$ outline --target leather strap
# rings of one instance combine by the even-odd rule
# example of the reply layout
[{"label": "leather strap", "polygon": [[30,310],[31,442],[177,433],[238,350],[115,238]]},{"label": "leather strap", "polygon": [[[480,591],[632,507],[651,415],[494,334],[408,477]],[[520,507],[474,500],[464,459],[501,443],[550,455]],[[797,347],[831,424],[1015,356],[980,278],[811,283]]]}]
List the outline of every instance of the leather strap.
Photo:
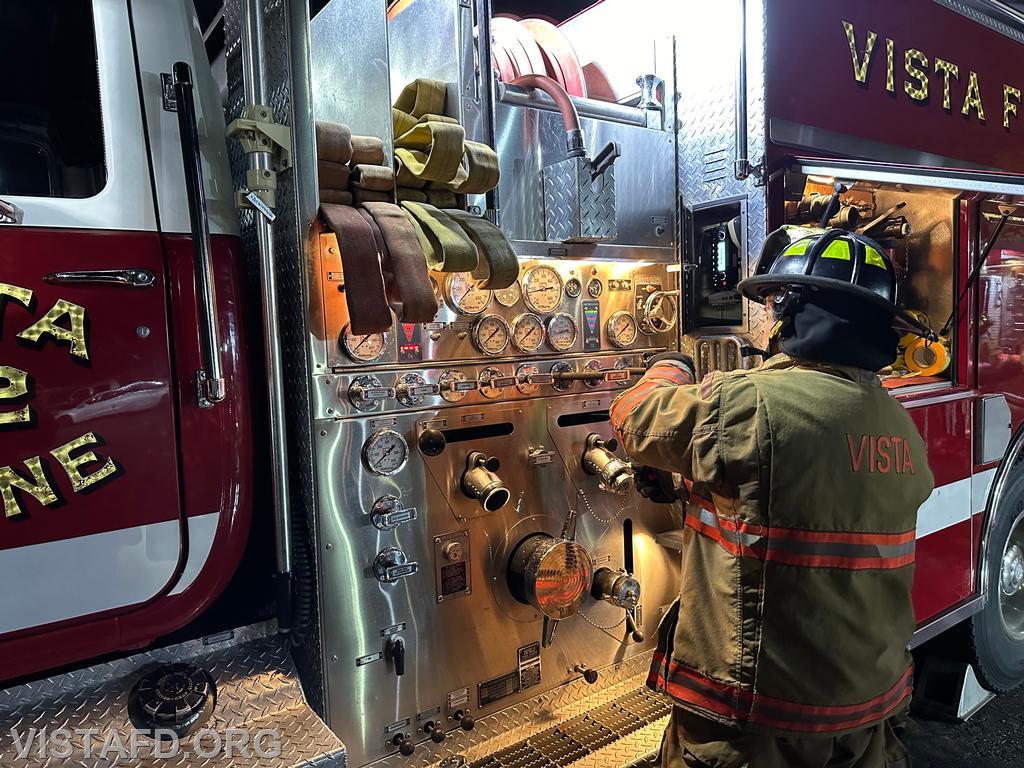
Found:
[{"label": "leather strap", "polygon": [[371,165],[383,165],[385,160],[383,141],[377,137],[369,136],[353,136],[351,140],[352,150],[350,161],[352,165],[366,164]]},{"label": "leather strap", "polygon": [[315,125],[316,143],[318,159],[325,160],[341,164],[347,164],[352,158],[352,135],[348,126],[340,123],[317,121]]},{"label": "leather strap", "polygon": [[439,210],[428,204],[407,201],[403,201],[400,206],[408,212],[416,225],[417,233],[428,264],[431,268],[446,272],[468,272],[477,268],[479,259],[476,247],[454,220]]},{"label": "leather strap", "polygon": [[406,187],[397,187],[397,198],[400,202],[405,200],[424,203],[429,201],[427,193],[422,190]]},{"label": "leather strap", "polygon": [[386,299],[377,245],[371,228],[353,207],[341,205],[321,204],[321,212],[325,221],[337,236],[345,282],[345,296],[348,307],[351,330],[356,334],[363,335],[386,331],[392,327],[392,320]]},{"label": "leather strap", "polygon": [[350,170],[348,166],[336,162],[324,160],[318,160],[317,166],[318,172],[318,183],[320,188],[325,189],[344,190],[348,187],[350,176]]},{"label": "leather strap", "polygon": [[322,187],[319,191],[319,198],[321,203],[341,205],[351,205],[353,201],[353,197],[351,192],[346,190],[324,189]]},{"label": "leather strap", "polygon": [[391,191],[394,187],[394,172],[389,168],[384,166],[359,164],[352,169],[351,184],[354,188],[378,191]]},{"label": "leather strap", "polygon": [[361,189],[356,189],[352,191],[353,201],[357,206],[367,202],[394,202],[393,192],[389,191],[384,192],[380,191]]},{"label": "leather strap", "polygon": [[461,167],[465,132],[460,124],[443,122],[426,122],[418,124],[395,140],[395,153],[413,176],[430,181],[449,182],[455,179]]},{"label": "leather strap", "polygon": [[483,287],[487,289],[500,289],[510,287],[519,277],[519,261],[509,241],[502,231],[486,219],[470,214],[460,208],[442,211],[463,229],[476,246],[479,254],[478,268],[472,271],[473,277],[484,282]]},{"label": "leather strap", "polygon": [[381,251],[387,253],[385,269],[387,276],[386,283],[388,294],[393,302],[401,305],[400,318],[406,322],[429,322],[433,320],[438,310],[437,300],[429,280],[425,258],[415,226],[404,210],[390,203],[366,203],[360,211],[371,219],[379,229],[384,245]]},{"label": "leather strap", "polygon": [[444,81],[423,78],[419,78],[406,86],[394,103],[394,108],[408,114],[417,119],[426,114],[438,114],[443,113],[446,98],[447,86]]}]

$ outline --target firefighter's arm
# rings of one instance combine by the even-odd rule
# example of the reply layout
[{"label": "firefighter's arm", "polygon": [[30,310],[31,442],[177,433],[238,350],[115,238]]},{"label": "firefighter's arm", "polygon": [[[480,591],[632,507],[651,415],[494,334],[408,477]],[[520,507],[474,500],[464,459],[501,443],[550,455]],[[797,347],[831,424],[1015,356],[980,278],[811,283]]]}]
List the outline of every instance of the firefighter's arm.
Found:
[{"label": "firefighter's arm", "polygon": [[647,465],[662,470],[679,472],[686,479],[693,480],[693,460],[695,444],[703,438],[713,441],[717,410],[718,388],[712,379],[699,386],[695,385],[692,367],[681,363],[678,359],[662,360],[654,358],[649,369],[635,386],[617,397],[610,409],[612,425],[626,453],[635,464]]}]

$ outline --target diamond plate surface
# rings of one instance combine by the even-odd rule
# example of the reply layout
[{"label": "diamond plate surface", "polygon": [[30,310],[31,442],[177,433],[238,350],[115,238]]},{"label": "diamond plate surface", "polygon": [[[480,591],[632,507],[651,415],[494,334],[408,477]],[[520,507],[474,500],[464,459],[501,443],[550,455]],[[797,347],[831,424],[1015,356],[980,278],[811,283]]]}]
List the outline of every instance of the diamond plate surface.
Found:
[{"label": "diamond plate surface", "polygon": [[[222,639],[196,640],[0,691],[0,763],[7,768],[106,768],[113,765],[166,766],[279,768],[285,766],[344,766],[344,747],[307,705],[283,637],[276,635],[273,624],[244,629]],[[156,665],[190,662],[209,671],[217,684],[217,704],[211,719],[202,727],[223,735],[229,729],[243,729],[252,735],[263,728],[281,733],[280,755],[261,757],[254,748],[229,755],[225,749],[210,757],[213,742],[202,740],[197,753],[195,742],[187,737],[181,741],[182,750],[175,756],[155,758],[148,739],[140,739],[139,759],[124,761],[118,749],[100,749],[101,744],[132,745],[132,730],[127,713],[127,695],[139,676]],[[50,732],[63,728],[74,734],[69,741],[75,752],[70,758],[39,751],[38,744],[20,757],[11,730],[24,739],[30,728]],[[92,749],[85,750],[85,730],[92,730]]]},{"label": "diamond plate surface", "polygon": [[545,167],[543,173],[546,240],[554,242],[597,242],[613,240],[617,237],[615,183],[614,167],[608,168],[602,175],[603,181],[595,184],[591,180],[591,165],[585,158],[573,157]]},{"label": "diamond plate surface", "polygon": [[[452,730],[441,745],[433,745],[429,741],[417,746],[417,754],[407,758],[396,754],[370,764],[369,768],[424,768],[438,765],[443,759],[459,756],[470,762],[480,761],[556,727],[566,729],[568,738],[585,745],[587,738],[599,738],[600,729],[588,730],[581,725],[582,717],[590,712],[600,717],[601,726],[618,734],[635,734],[644,729],[645,723],[641,716],[611,705],[614,700],[635,692],[644,685],[652,657],[652,653],[644,653],[602,670],[598,684],[592,687],[579,679],[490,715],[480,718],[473,731]],[[636,751],[626,763],[644,754],[644,749],[637,741]],[[540,754],[535,748],[523,750],[523,758],[535,753]],[[542,756],[538,766],[555,765]],[[652,699],[660,699],[644,689]],[[523,765],[534,765],[527,761]]]},{"label": "diamond plate surface", "polygon": [[[307,272],[318,273],[316,264],[307,268],[307,259],[315,258],[315,249],[305,249],[314,200],[310,202],[297,175],[315,166],[311,133],[301,120],[295,120],[295,111],[309,119],[309,72],[293,72],[289,51],[304,50],[308,27],[303,24],[292,30],[288,14],[291,4],[276,0],[267,0],[263,3],[265,44],[266,91],[277,122],[293,127],[293,167],[278,176],[277,203],[274,236],[279,302],[279,327],[284,365],[288,433],[291,506],[293,517],[293,556],[296,579],[303,579],[310,596],[308,613],[303,617],[305,626],[295,633],[295,659],[308,697],[315,710],[322,715],[327,710],[319,622],[319,607],[314,585],[316,540],[310,394],[313,365],[323,369],[327,351],[322,336],[306,319],[322,317],[322,311],[306,311],[306,307],[318,307],[321,298],[310,294]],[[244,102],[240,40],[241,32],[241,0],[228,0],[224,5],[228,93],[227,120],[231,120],[240,115]],[[252,296],[259,296],[258,268],[259,262],[252,211],[239,212]],[[237,141],[228,143],[234,185],[240,190],[245,185],[246,158]]]},{"label": "diamond plate surface", "polygon": [[[738,30],[737,3],[680,3],[678,9],[677,48],[678,97],[677,102],[679,190],[682,204],[690,209],[725,201],[743,200],[746,216],[745,269],[752,272],[766,235],[767,223],[766,188],[757,186],[753,177],[742,182],[734,179],[735,141],[737,40],[726,34],[713,36],[714,45],[709,45],[708,29]],[[765,153],[765,23],[764,0],[747,0],[747,59],[748,85],[747,102],[749,153],[752,164],[760,162]],[[745,333],[755,345],[763,345],[768,330],[764,308],[747,304]],[[683,339],[684,349],[693,355],[696,338],[688,336]]]}]

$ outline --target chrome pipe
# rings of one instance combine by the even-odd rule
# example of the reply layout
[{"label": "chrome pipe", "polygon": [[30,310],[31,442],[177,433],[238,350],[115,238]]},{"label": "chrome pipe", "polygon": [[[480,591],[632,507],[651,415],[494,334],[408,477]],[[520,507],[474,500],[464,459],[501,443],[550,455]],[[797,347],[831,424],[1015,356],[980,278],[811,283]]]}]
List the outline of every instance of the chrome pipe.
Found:
[{"label": "chrome pipe", "polygon": [[[608,121],[643,127],[647,124],[646,112],[637,108],[579,97],[571,96],[578,113],[582,116]],[[528,107],[550,111],[558,111],[558,107],[550,96],[535,89],[527,90],[499,82],[497,86],[498,98],[500,102],[516,106]]]},{"label": "chrome pipe", "polygon": [[[496,88],[497,78],[491,65],[491,15],[492,11],[491,0],[475,0],[475,11],[477,30],[477,59],[479,63],[479,96],[481,113],[484,117],[487,134],[484,141],[492,147],[497,147],[496,104]],[[497,225],[500,221],[500,203],[498,186],[487,193],[487,205],[494,213]]]},{"label": "chrome pipe", "polygon": [[736,179],[742,181],[747,179],[753,173],[749,157],[749,147],[747,105],[748,88],[747,83],[747,62],[746,47],[747,43],[746,26],[747,15],[746,10],[746,0],[738,0],[740,18],[739,31],[739,39],[735,85],[735,150],[734,175]]},{"label": "chrome pipe", "polygon": [[[289,487],[284,405],[284,388],[276,278],[276,262],[272,222],[259,211],[254,211],[259,259],[265,366],[268,383],[269,431],[271,450],[271,474],[274,516],[276,570],[281,577],[290,574],[292,569]],[[266,105],[266,71],[262,53],[264,49],[264,23],[260,0],[242,0],[241,59],[242,63],[245,101],[251,105]],[[270,151],[248,153],[250,172],[272,171]]]}]

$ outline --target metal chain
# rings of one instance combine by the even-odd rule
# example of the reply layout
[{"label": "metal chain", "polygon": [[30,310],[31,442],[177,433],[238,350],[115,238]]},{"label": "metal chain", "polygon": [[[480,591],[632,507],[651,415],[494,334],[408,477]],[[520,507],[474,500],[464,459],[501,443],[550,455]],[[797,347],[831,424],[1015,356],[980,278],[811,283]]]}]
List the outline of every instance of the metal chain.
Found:
[{"label": "metal chain", "polygon": [[625,613],[623,613],[623,617],[616,623],[611,625],[605,626],[602,625],[589,618],[581,609],[578,613],[586,622],[601,630],[611,630],[622,626],[626,621]]},{"label": "metal chain", "polygon": [[[612,523],[619,518],[628,505],[628,496],[624,496],[619,509],[611,518],[605,519],[596,514],[582,488],[578,488],[578,498],[582,498],[588,513],[597,520],[602,523],[607,525]],[[577,504],[577,513],[578,511],[578,502]]]}]

